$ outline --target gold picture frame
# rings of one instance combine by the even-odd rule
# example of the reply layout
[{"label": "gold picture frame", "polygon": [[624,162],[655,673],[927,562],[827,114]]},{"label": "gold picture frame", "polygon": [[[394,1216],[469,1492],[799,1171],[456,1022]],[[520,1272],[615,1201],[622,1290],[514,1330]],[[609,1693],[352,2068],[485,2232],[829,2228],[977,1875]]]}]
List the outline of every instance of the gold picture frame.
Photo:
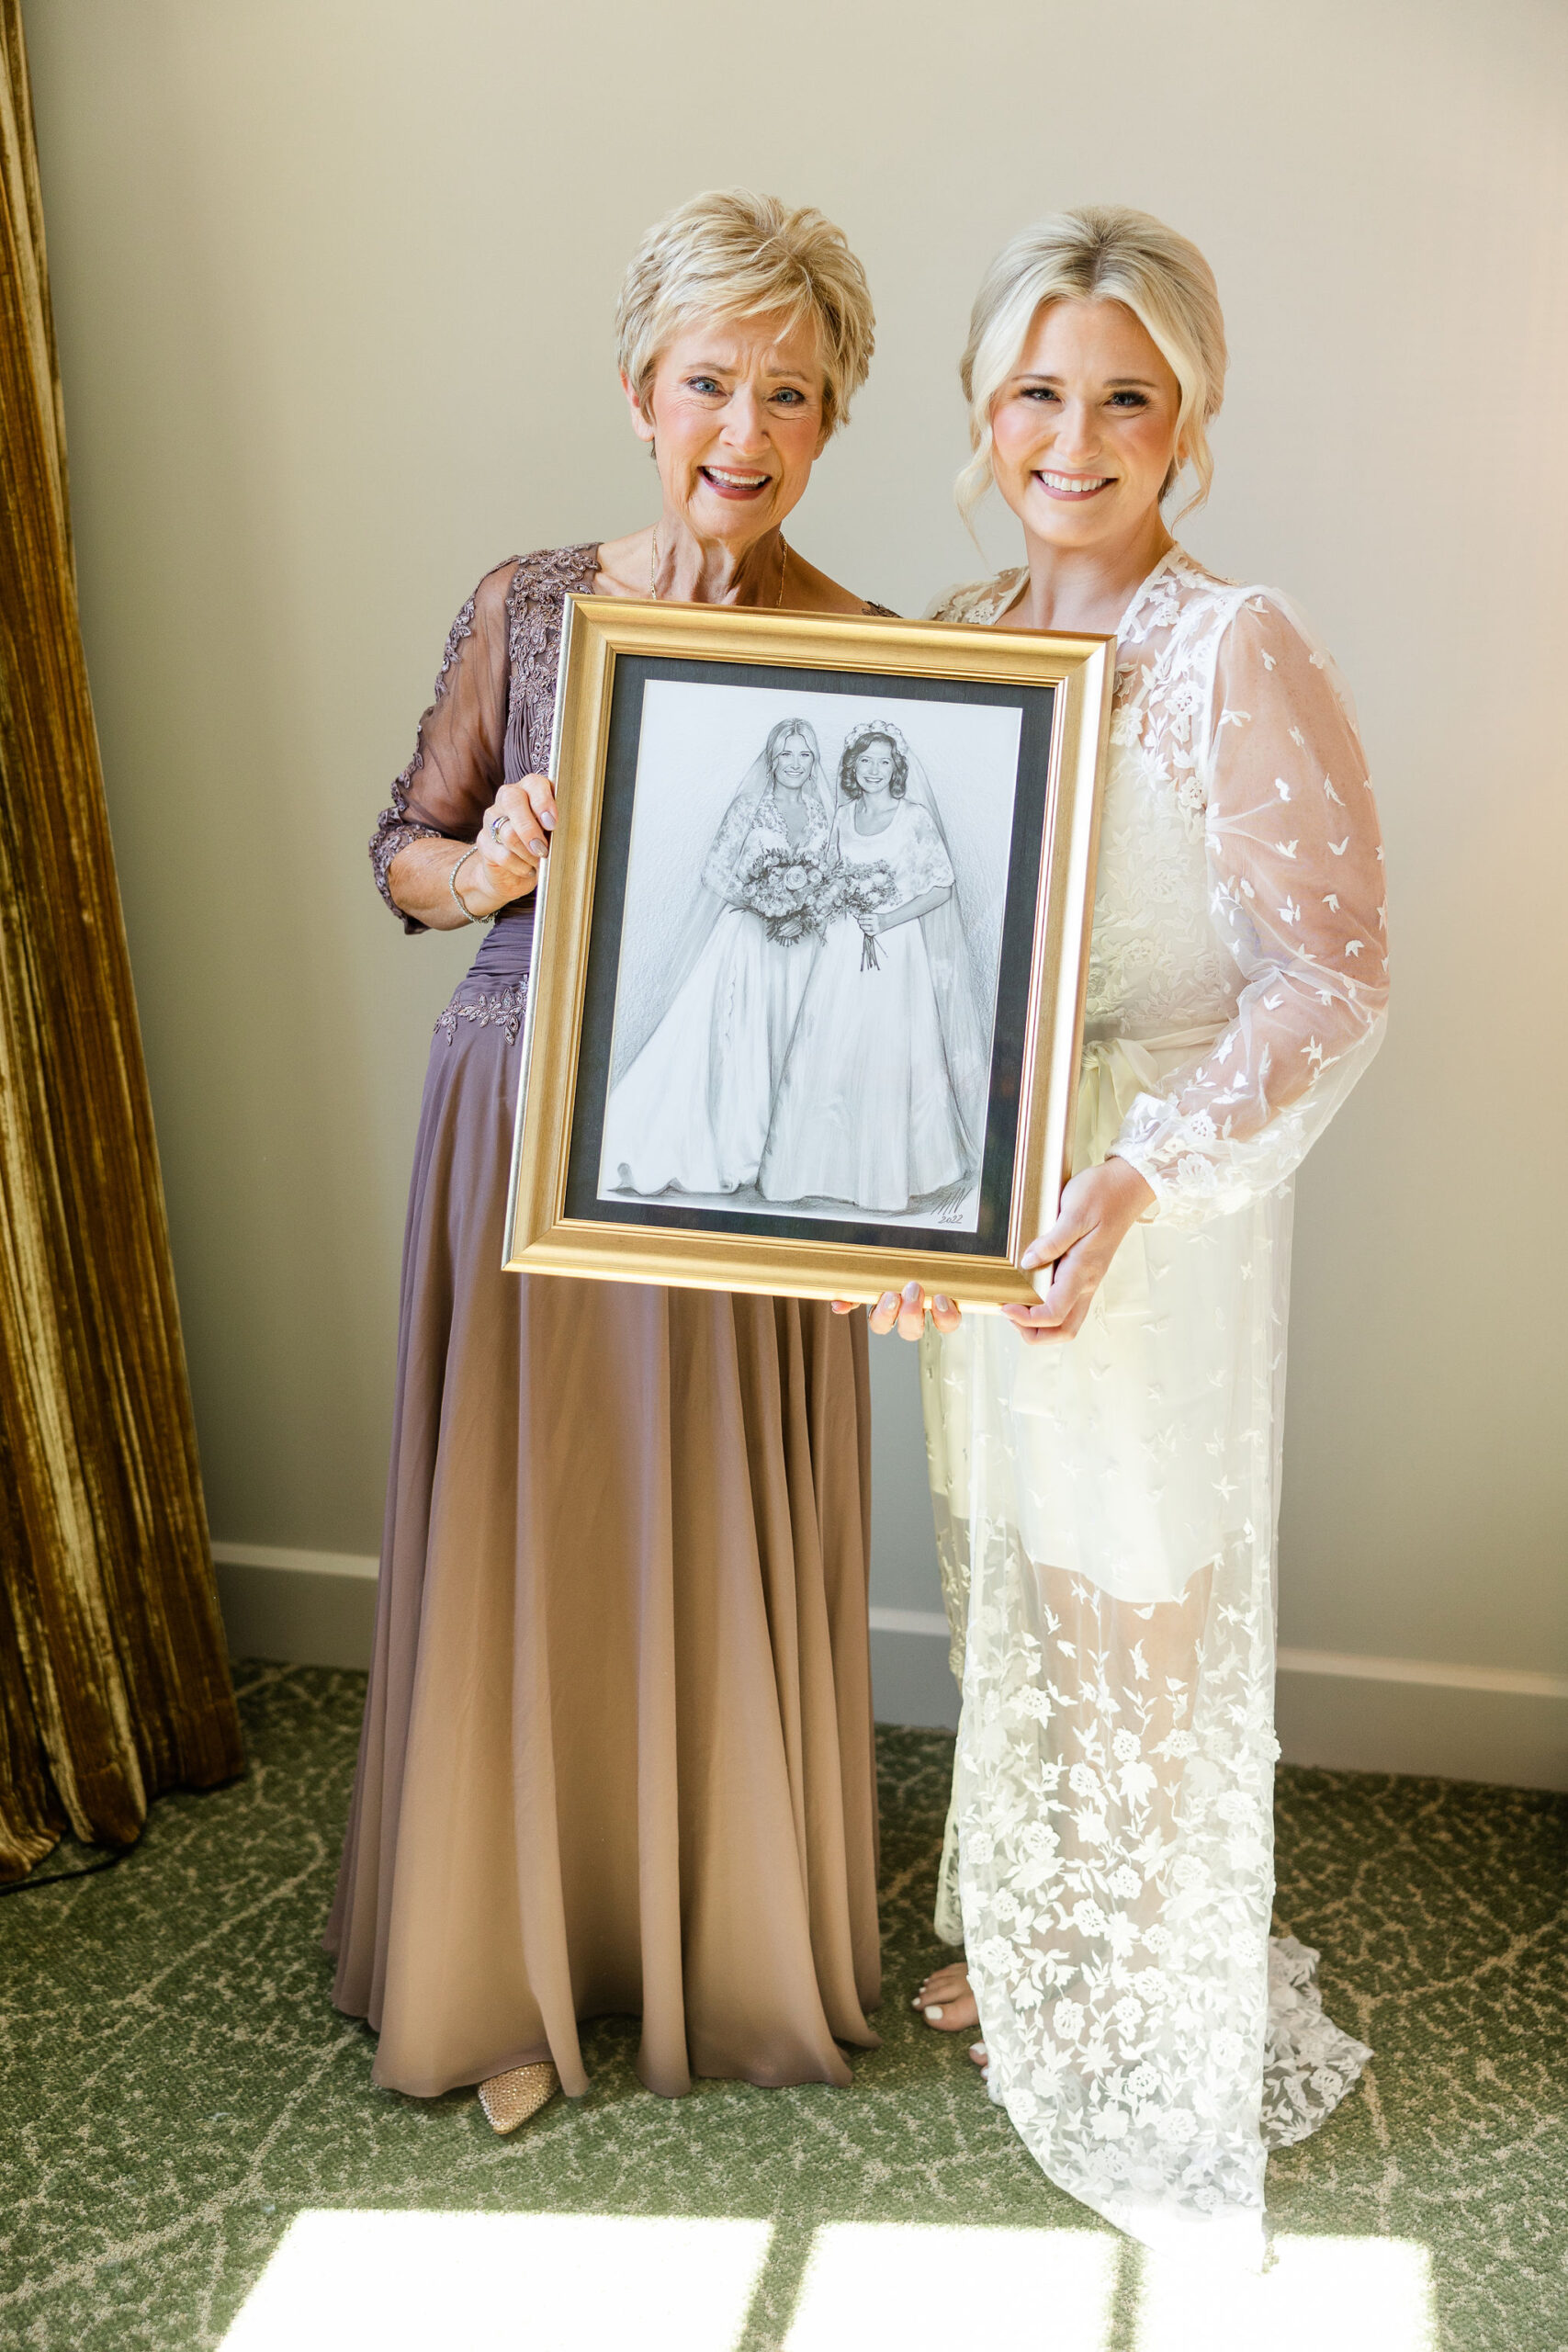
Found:
[{"label": "gold picture frame", "polygon": [[[507,1217],[505,1267],[515,1272],[864,1301],[912,1279],[982,1310],[1032,1297],[1034,1285],[1015,1261],[1055,1216],[1072,1152],[1100,818],[1111,705],[1116,640],[1109,637],[571,596],[564,615],[552,762],[558,817],[539,888]],[[668,850],[668,824],[686,822],[686,797],[672,784],[652,799],[653,718],[686,743],[750,712],[778,708],[783,705],[837,717],[897,708],[944,742],[984,746],[991,842],[1005,842],[983,876],[996,988],[987,1007],[983,972],[975,997],[989,1024],[984,1114],[974,1117],[973,1183],[955,1207],[891,1213],[835,1193],[813,1204],[663,1190],[639,1195],[626,1160],[604,1180],[606,1107],[625,1074],[615,1060],[634,923],[664,919],[637,877]],[[832,729],[791,720],[790,746],[799,760]],[[964,791],[926,797],[964,835]],[[853,820],[857,770],[830,803],[834,821]],[[1014,712],[1017,750],[1010,803],[1000,798]],[[914,741],[873,715],[850,731]],[[666,1015],[677,1053],[682,1033],[673,1006]],[[961,757],[949,770],[962,778],[982,771]],[[639,791],[649,810],[636,831]]]}]

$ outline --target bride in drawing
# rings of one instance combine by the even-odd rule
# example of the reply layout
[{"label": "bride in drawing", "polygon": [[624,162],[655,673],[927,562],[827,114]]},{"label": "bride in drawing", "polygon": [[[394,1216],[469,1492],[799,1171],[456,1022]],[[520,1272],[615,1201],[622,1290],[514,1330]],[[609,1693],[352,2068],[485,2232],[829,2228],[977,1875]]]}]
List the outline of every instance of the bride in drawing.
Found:
[{"label": "bride in drawing", "polygon": [[880,718],[852,730],[842,751],[831,852],[842,899],[808,977],[783,1073],[757,1182],[771,1202],[827,1199],[895,1214],[933,1195],[966,1192],[980,1174],[989,1057],[988,1026],[980,1023],[946,838],[928,781],[899,729]]},{"label": "bride in drawing", "polygon": [[787,718],[776,724],[724,815],[703,865],[697,899],[671,960],[662,1014],[608,1097],[601,1163],[602,1187],[649,1196],[671,1189],[696,1195],[731,1193],[755,1182],[781,1068],[820,941],[808,926],[760,910],[754,900],[766,892],[758,867],[796,894],[823,858],[832,826],[831,798],[815,731],[805,720]]}]

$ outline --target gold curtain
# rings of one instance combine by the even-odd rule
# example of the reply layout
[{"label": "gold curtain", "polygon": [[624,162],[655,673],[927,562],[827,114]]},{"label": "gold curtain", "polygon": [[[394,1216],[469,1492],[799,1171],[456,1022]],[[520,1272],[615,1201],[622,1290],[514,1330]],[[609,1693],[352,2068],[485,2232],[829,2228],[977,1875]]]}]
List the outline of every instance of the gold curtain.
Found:
[{"label": "gold curtain", "polygon": [[0,0],[0,1880],[25,1874],[69,1826],[82,1839],[122,1845],[137,1837],[151,1799],[170,1786],[211,1786],[242,1770],[243,1757],[208,1541],[151,1113],[79,628],[62,421],[19,0]]}]

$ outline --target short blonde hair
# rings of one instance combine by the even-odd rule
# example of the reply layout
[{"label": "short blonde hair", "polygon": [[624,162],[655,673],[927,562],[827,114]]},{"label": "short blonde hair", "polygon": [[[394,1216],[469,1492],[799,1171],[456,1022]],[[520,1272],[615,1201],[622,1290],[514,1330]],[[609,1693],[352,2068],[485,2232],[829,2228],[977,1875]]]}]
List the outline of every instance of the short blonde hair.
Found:
[{"label": "short blonde hair", "polygon": [[642,402],[660,357],[679,327],[699,317],[741,319],[782,313],[794,326],[811,317],[818,326],[823,375],[824,422],[829,432],[847,420],[852,399],[865,380],[874,345],[874,318],[865,273],[840,229],[813,208],[787,208],[775,198],[733,189],[705,192],[678,207],[648,232],[626,270],[615,314],[619,369]]},{"label": "short blonde hair", "polygon": [[1227,361],[1224,320],[1213,271],[1196,245],[1147,213],[1126,207],[1091,206],[1052,216],[1014,236],[991,263],[976,297],[959,374],[970,410],[971,460],[954,482],[956,501],[966,523],[993,482],[991,411],[996,396],[1014,368],[1040,308],[1056,300],[1119,300],[1138,319],[1173,370],[1180,390],[1178,433],[1181,457],[1173,461],[1159,495],[1168,496],[1185,461],[1191,465],[1198,485],[1182,514],[1203,503],[1212,482],[1213,465],[1206,427],[1221,407]]}]

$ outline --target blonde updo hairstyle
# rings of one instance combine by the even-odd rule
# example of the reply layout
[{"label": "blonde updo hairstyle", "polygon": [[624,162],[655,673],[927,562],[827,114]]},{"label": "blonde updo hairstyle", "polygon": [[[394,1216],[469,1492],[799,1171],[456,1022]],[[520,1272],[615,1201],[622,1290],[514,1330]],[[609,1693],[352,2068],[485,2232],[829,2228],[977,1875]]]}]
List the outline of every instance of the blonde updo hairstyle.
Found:
[{"label": "blonde updo hairstyle", "polygon": [[627,268],[616,310],[617,365],[642,406],[660,357],[679,329],[702,317],[736,320],[782,314],[793,327],[810,318],[816,322],[823,377],[823,415],[828,434],[848,420],[851,401],[865,380],[874,346],[874,318],[865,273],[839,228],[813,208],[788,208],[775,198],[732,189],[705,192],[679,206],[648,232]]},{"label": "blonde updo hairstyle", "polygon": [[955,479],[955,498],[966,524],[993,482],[991,410],[996,398],[1016,366],[1041,307],[1057,300],[1119,300],[1138,319],[1170,367],[1180,389],[1177,452],[1159,494],[1168,497],[1185,462],[1191,467],[1197,485],[1181,514],[1203,503],[1214,469],[1206,427],[1221,407],[1227,361],[1223,315],[1213,271],[1196,245],[1149,214],[1126,207],[1088,206],[1052,216],[1015,235],[991,263],[976,297],[959,374],[970,410],[971,460]]}]

